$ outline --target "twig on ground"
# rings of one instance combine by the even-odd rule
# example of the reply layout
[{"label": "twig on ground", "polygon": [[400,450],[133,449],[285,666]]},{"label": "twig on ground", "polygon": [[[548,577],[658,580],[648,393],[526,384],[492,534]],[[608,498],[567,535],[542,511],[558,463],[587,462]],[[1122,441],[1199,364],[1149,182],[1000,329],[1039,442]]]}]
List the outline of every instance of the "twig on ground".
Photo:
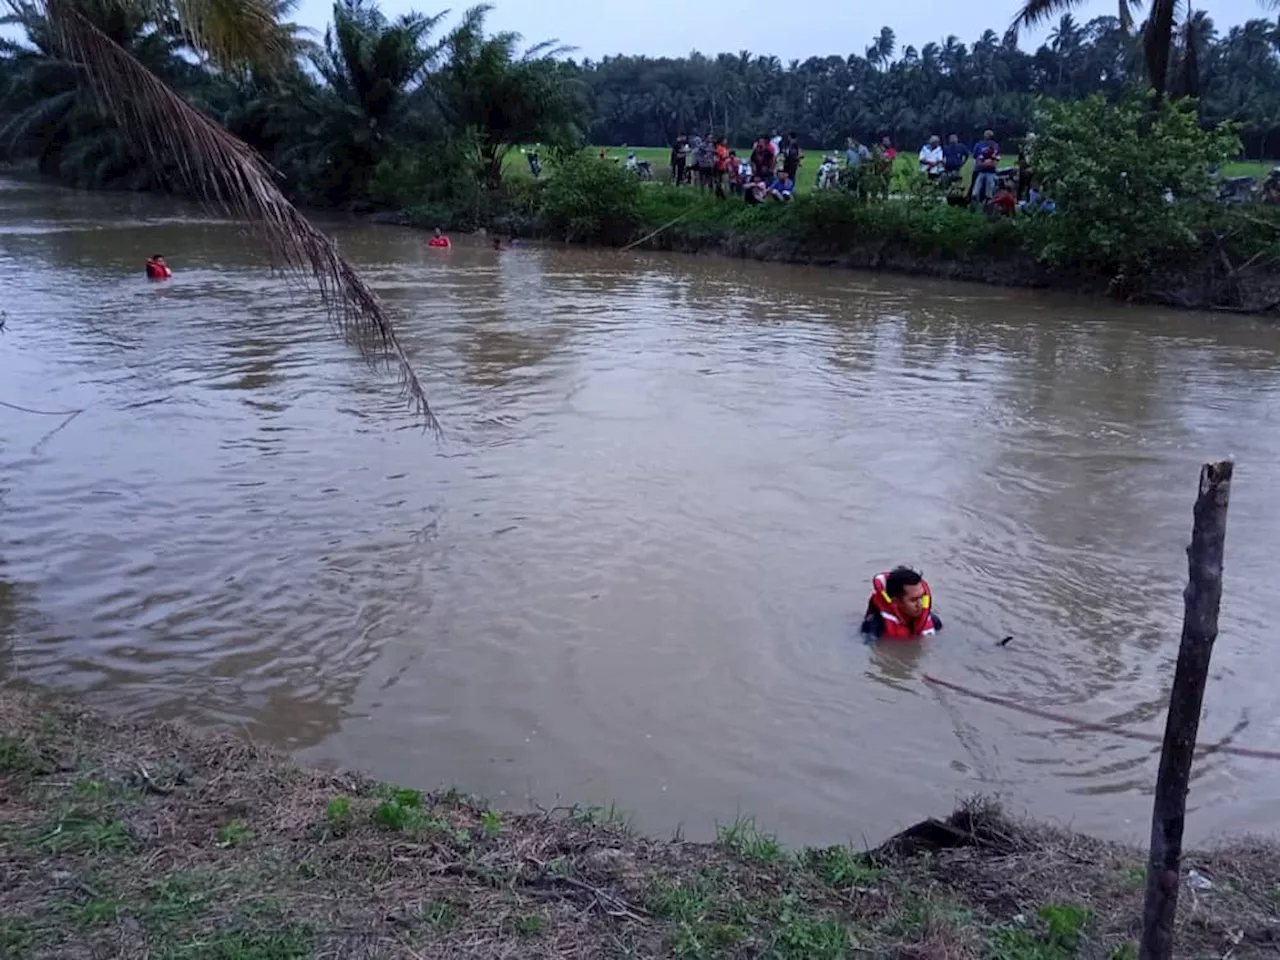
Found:
[{"label": "twig on ground", "polygon": [[139,762],[136,766],[145,790],[161,795],[168,795],[173,793],[173,787],[163,787],[156,783],[146,768]]}]

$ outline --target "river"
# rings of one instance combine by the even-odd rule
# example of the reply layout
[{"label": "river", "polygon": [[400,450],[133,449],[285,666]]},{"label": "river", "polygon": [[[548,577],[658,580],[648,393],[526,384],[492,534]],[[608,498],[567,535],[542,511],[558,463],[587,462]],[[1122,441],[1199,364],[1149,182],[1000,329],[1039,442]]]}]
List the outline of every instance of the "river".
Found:
[{"label": "river", "polygon": [[[0,401],[81,414],[51,436],[62,417],[0,409],[0,678],[75,692],[115,711],[246,731],[311,761],[356,766],[407,785],[458,785],[507,806],[618,803],[645,829],[707,837],[719,823],[747,813],[788,842],[871,842],[976,790],[1001,795],[1011,808],[1123,840],[1145,837],[1157,747],[1028,717],[924,684],[924,673],[1022,703],[1158,735],[1180,627],[1185,555],[1199,463],[1228,453],[1238,459],[1227,549],[1225,600],[1201,738],[1266,749],[1280,732],[1269,602],[1280,572],[1280,524],[1268,493],[1280,455],[1280,330],[1254,320],[1133,308],[1054,295],[706,258],[528,246],[499,253],[467,239],[443,255],[407,229],[335,222],[343,247],[393,310],[445,429],[442,440],[420,429],[389,380],[329,333],[315,299],[268,273],[258,247],[238,229],[161,198],[78,193],[10,180],[0,184]],[[1189,837],[1272,828],[1280,764],[1218,753],[1196,765]],[[924,643],[868,647],[855,634],[873,574],[900,561],[922,566],[947,629]],[[159,250],[177,271],[170,284],[145,283],[141,263]]]}]

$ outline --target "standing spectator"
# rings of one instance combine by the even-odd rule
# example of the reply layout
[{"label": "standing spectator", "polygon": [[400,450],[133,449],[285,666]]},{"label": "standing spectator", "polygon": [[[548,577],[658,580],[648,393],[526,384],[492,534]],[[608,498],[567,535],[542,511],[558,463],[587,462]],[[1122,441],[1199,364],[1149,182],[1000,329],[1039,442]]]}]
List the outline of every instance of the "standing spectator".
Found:
[{"label": "standing spectator", "polygon": [[771,132],[768,143],[771,150],[775,158],[779,155],[781,147],[782,138],[775,130]]},{"label": "standing spectator", "polygon": [[749,171],[748,165],[744,162],[740,162],[735,151],[729,151],[727,158],[727,176],[730,194],[737,195],[743,193],[743,185],[746,179],[744,173]]},{"label": "standing spectator", "polygon": [[773,178],[776,162],[775,155],[765,137],[760,137],[757,142],[750,159],[753,175],[767,182]]},{"label": "standing spectator", "polygon": [[1018,150],[1017,159],[1017,195],[1020,202],[1028,201],[1033,186],[1035,174],[1031,161],[1031,152],[1033,147],[1035,134],[1029,132]]},{"label": "standing spectator", "polygon": [[870,159],[870,152],[866,146],[862,144],[856,136],[851,136],[847,138],[846,153],[846,160],[848,168],[856,168],[865,160]]},{"label": "standing spectator", "polygon": [[683,183],[685,176],[688,148],[688,140],[685,134],[680,133],[675,140],[670,154],[671,178],[674,184],[678,186]]},{"label": "standing spectator", "polygon": [[951,133],[946,144],[942,147],[944,159],[944,171],[949,180],[953,180],[959,177],[963,168],[969,157],[969,150],[960,142],[957,134]]},{"label": "standing spectator", "polygon": [[704,148],[704,141],[696,133],[692,136],[688,171],[691,183],[695,183],[700,189],[703,185],[700,172]]},{"label": "standing spectator", "polygon": [[700,187],[711,189],[715,184],[716,154],[716,142],[710,130],[702,140],[702,152],[701,159],[698,164]]},{"label": "standing spectator", "polygon": [[931,181],[938,182],[945,168],[945,159],[940,137],[932,134],[927,144],[923,145],[919,153],[919,162],[921,172],[928,176]]},{"label": "standing spectator", "polygon": [[716,143],[714,154],[714,172],[715,192],[717,199],[725,199],[724,185],[729,165],[730,155],[725,141],[722,137]]},{"label": "standing spectator", "polygon": [[890,136],[886,134],[881,138],[879,150],[883,158],[891,165],[896,160],[897,152],[892,143]]},{"label": "standing spectator", "polygon": [[995,194],[998,188],[997,173],[1000,156],[998,146],[991,135],[991,131],[987,131],[988,137],[979,144],[975,159],[975,168],[970,193],[971,201],[980,205]]},{"label": "standing spectator", "polygon": [[[988,129],[984,131],[983,138],[974,145],[972,152],[974,160],[974,171],[970,189],[970,199],[981,203],[995,194],[997,185],[995,175],[1000,158],[999,144],[995,139],[993,130]],[[978,193],[980,178],[984,192],[981,196]],[[982,177],[983,173],[990,173],[990,178]]]},{"label": "standing spectator", "polygon": [[796,134],[792,132],[787,135],[782,148],[783,168],[792,181],[796,181],[799,166],[801,159],[801,154]]}]

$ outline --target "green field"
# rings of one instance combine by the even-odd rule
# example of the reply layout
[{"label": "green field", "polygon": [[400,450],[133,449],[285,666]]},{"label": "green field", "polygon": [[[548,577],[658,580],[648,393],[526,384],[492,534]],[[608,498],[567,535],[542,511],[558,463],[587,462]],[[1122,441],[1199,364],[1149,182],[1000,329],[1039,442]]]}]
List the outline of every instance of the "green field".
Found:
[{"label": "green field", "polygon": [[[669,161],[670,147],[639,147],[594,145],[587,148],[595,155],[604,149],[607,159],[622,163],[630,152],[634,151],[638,159],[650,161],[656,181],[668,181],[670,172]],[[1239,160],[1224,165],[1223,174],[1228,177],[1251,176],[1262,179],[1280,160]],[[809,193],[815,186],[818,167],[825,151],[806,151],[797,179],[797,192]],[[506,172],[526,177],[530,175],[525,155],[517,149],[507,155],[505,166]],[[908,172],[916,168],[916,152],[907,150],[896,159],[896,170]],[[736,148],[740,157],[750,155],[751,145],[745,144]],[[844,150],[840,148],[826,151],[837,156],[843,166]],[[545,153],[542,158],[544,171],[548,163]],[[968,177],[970,167],[968,163],[963,174]],[[1014,158],[1007,158],[1010,166]]]},{"label": "green field", "polygon": [[[593,155],[605,150],[605,159],[622,164],[630,152],[635,152],[638,160],[649,160],[657,182],[668,182],[670,175],[670,147],[639,147],[594,145],[587,148]],[[815,189],[818,167],[822,160],[824,151],[804,151],[797,179],[797,192],[806,193]],[[517,149],[508,154],[504,166],[506,172],[529,177],[529,169],[524,154]],[[909,171],[916,167],[916,154],[912,153],[908,155],[900,155],[897,160],[897,169]],[[752,148],[751,143],[734,148],[740,157],[748,157]],[[837,156],[843,166],[844,152],[843,148],[825,151]],[[543,153],[542,160],[544,171],[547,165],[547,156]]]}]

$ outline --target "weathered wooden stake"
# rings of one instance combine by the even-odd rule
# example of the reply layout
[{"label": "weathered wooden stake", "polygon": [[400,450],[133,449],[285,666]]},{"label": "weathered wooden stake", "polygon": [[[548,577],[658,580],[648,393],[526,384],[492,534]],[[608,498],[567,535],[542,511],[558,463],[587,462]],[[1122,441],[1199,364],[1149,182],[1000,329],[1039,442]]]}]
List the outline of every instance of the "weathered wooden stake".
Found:
[{"label": "weathered wooden stake", "polygon": [[1181,850],[1189,780],[1212,649],[1218,629],[1226,522],[1233,465],[1231,461],[1205,464],[1201,469],[1191,543],[1187,549],[1189,574],[1180,647],[1170,700],[1155,793],[1143,921],[1139,960],[1170,960],[1173,956],[1174,925],[1179,885]]}]

